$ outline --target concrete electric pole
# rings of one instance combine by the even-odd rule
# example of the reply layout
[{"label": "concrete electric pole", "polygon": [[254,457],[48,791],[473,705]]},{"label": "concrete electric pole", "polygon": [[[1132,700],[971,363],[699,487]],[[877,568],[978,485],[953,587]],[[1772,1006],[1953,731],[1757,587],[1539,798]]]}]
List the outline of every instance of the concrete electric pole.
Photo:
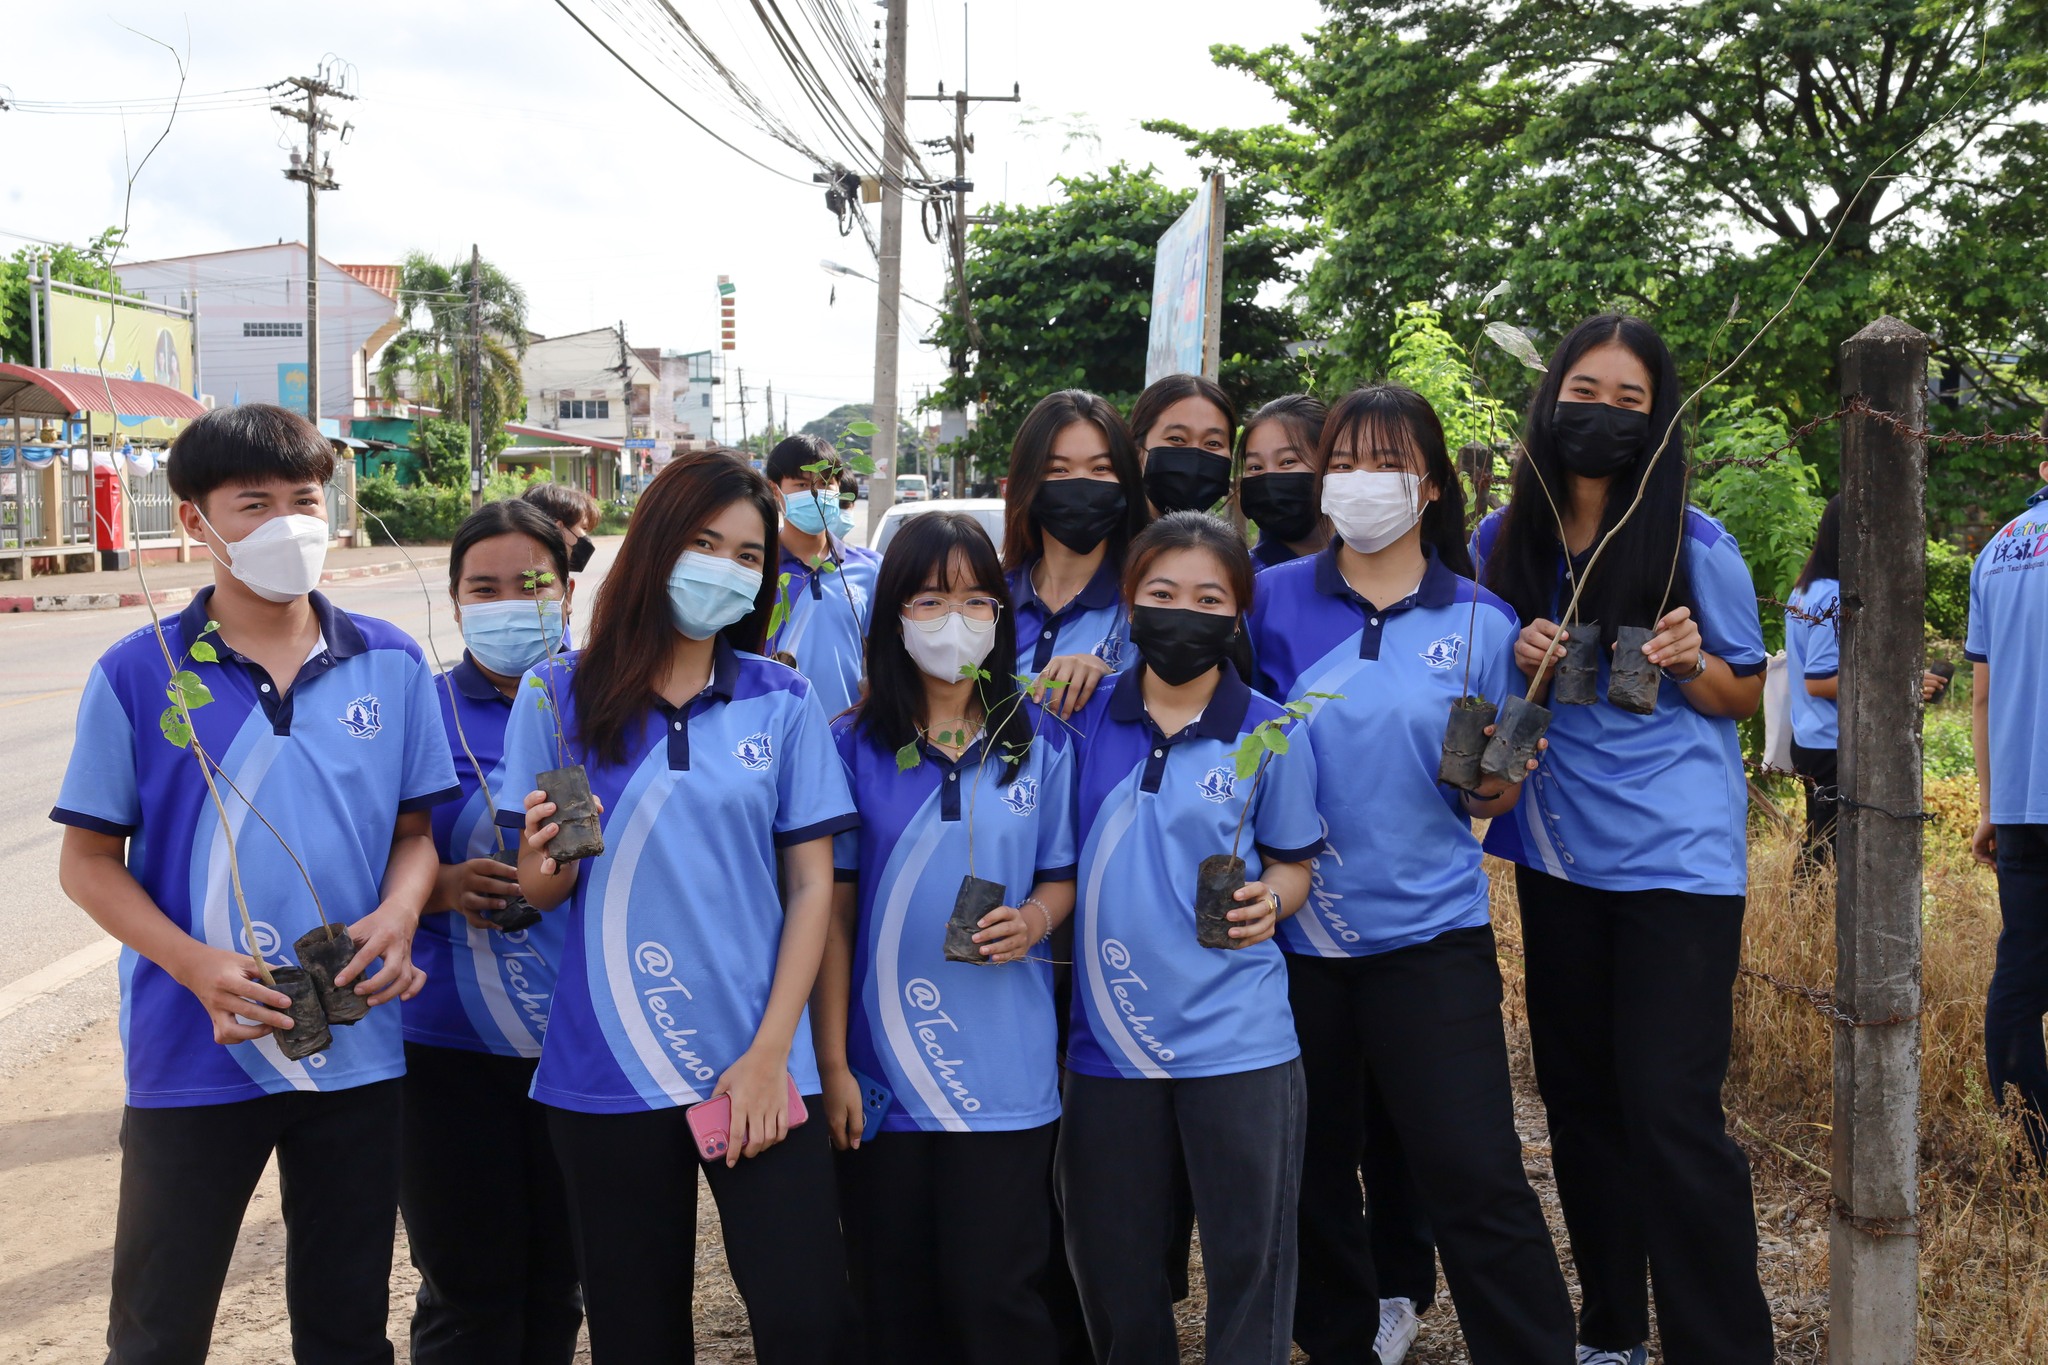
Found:
[{"label": "concrete electric pole", "polygon": [[[295,150],[291,153],[291,167],[283,173],[286,179],[305,183],[307,203],[306,326],[307,368],[307,416],[317,427],[321,414],[319,320],[318,192],[339,189],[331,170],[331,152],[324,161],[317,146],[320,132],[338,130],[318,106],[322,97],[353,101],[355,97],[327,78],[329,71],[323,62],[320,76],[290,77],[277,84],[301,91],[306,99],[303,108],[283,104],[270,106],[273,111],[306,125],[306,150],[303,157]],[[349,125],[345,124],[339,129],[345,138]]]},{"label": "concrete electric pole", "polygon": [[899,350],[904,165],[908,151],[905,120],[906,98],[907,0],[888,0],[885,32],[884,101],[884,151],[880,179],[881,205],[873,421],[878,430],[870,440],[875,469],[870,488],[868,535],[872,539],[894,497],[898,430],[897,393]]},{"label": "concrete electric pole", "polygon": [[481,265],[479,248],[473,243],[468,290],[468,410],[472,512],[481,508],[483,501],[483,440],[481,426],[481,371],[482,357],[481,334]]}]

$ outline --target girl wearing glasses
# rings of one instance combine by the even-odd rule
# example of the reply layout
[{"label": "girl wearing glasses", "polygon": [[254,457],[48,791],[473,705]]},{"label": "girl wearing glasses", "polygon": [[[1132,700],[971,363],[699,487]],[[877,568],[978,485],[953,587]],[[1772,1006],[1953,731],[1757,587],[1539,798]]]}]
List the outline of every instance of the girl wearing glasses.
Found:
[{"label": "girl wearing glasses", "polygon": [[[835,839],[835,909],[814,1010],[827,1128],[840,1151],[844,1220],[868,1333],[868,1359],[1042,1362],[1058,1354],[1052,1319],[1037,1285],[1053,1245],[1048,1183],[1059,1111],[1054,996],[1043,943],[1072,910],[1076,860],[1071,805],[1073,755],[1065,728],[1019,695],[1008,595],[992,542],[971,516],[934,512],[909,520],[887,549],[877,584],[878,621],[867,642],[868,696],[832,727],[864,827]],[[946,926],[966,874],[1001,885],[1003,904],[980,917],[973,938],[979,964],[946,958]],[[863,1111],[888,1092],[878,1117]]]}]

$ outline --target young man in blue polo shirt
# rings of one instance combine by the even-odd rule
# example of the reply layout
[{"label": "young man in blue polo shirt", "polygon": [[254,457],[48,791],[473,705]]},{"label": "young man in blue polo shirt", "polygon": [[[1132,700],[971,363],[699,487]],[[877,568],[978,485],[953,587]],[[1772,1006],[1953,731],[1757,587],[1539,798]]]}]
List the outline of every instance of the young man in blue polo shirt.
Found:
[{"label": "young man in blue polo shirt", "polygon": [[[1979,784],[1980,820],[1971,844],[1977,861],[1997,868],[2002,924],[1987,1000],[1985,1023],[1987,1066],[1994,1096],[2004,1106],[2010,1088],[2037,1164],[2048,1165],[2048,1049],[2043,1046],[2043,1018],[2048,1012],[2048,725],[2041,712],[2048,689],[2048,512],[2032,502],[1993,536],[1974,564],[1965,654],[1973,665],[1973,745]],[[2048,483],[2048,460],[2038,472]]]},{"label": "young man in blue polo shirt", "polygon": [[[273,1151],[284,1189],[294,1356],[301,1363],[390,1361],[385,1329],[398,1177],[400,1025],[393,1003],[419,990],[409,943],[437,870],[428,809],[458,792],[427,668],[415,643],[385,623],[344,613],[315,591],[327,541],[323,487],[334,465],[330,445],[307,421],[273,405],[245,405],[202,416],[175,441],[167,467],[184,529],[216,556],[214,583],[177,617],[123,638],[94,665],[81,701],[76,741],[53,819],[67,825],[59,869],[65,892],[124,945],[120,966],[127,1095],[107,1359],[120,1365],[202,1361],[243,1211]],[[358,952],[335,982],[367,1000],[369,1014],[302,1061],[286,1058],[273,1033],[290,1025],[287,995],[263,985],[250,951],[286,966],[292,943],[322,922],[299,864],[309,870],[327,919],[348,929]],[[191,743],[180,747],[159,731],[172,667],[194,673],[210,697],[190,707]]]},{"label": "young man in blue polo shirt", "polygon": [[817,436],[794,435],[777,444],[766,462],[765,474],[783,501],[778,575],[785,580],[780,589],[787,613],[767,640],[766,653],[791,655],[830,718],[852,706],[861,697],[865,642],[870,623],[879,556],[843,541],[852,519],[838,507],[839,460],[829,444]]}]

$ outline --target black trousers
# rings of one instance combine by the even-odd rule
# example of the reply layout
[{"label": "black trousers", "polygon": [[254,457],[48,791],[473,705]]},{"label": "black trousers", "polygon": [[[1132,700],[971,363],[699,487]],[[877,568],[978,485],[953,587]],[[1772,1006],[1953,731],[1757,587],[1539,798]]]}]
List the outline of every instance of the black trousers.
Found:
[{"label": "black trousers", "polygon": [[840,1153],[841,1199],[851,1268],[865,1323],[867,1360],[873,1365],[896,1365],[905,1361],[962,1362],[966,1365],[1050,1365],[1060,1346],[1041,1285],[1052,1247],[1052,1215],[1048,1193],[1057,1124],[1016,1132],[882,1132],[856,1150]]},{"label": "black trousers", "polygon": [[528,1096],[536,1060],[407,1043],[400,1198],[413,1263],[421,1274],[410,1338],[413,1365],[565,1365],[572,1359],[582,1315],[561,1174],[547,1131],[547,1109]]},{"label": "black trousers", "polygon": [[1834,802],[1821,798],[1821,791],[1835,787],[1838,779],[1838,751],[1834,749],[1809,749],[1794,743],[1792,747],[1793,770],[1804,779],[1805,817],[1804,855],[1810,864],[1818,862],[1823,854],[1830,863],[1834,861],[1837,849],[1837,826],[1838,808]]},{"label": "black trousers", "polygon": [[2013,1088],[2017,1114],[2037,1164],[2048,1169],[2048,1047],[2044,1047],[2043,1020],[2048,1013],[2048,826],[2000,824],[1996,828],[1996,864],[2002,924],[1987,995],[1985,1037],[1989,1078],[1994,1097],[2002,1108],[2007,1106],[2007,1087]]},{"label": "black trousers", "polygon": [[400,1082],[395,1079],[335,1092],[294,1091],[226,1104],[169,1108],[126,1108],[121,1125],[122,1169],[113,1262],[108,1365],[196,1365],[206,1359],[218,1303],[247,1203],[273,1152],[277,1155],[285,1230],[285,1297],[297,1365],[384,1365],[395,1357],[386,1333],[399,1168]]},{"label": "black trousers", "polygon": [[1302,1067],[1298,1060],[1249,1072],[1193,1079],[1108,1079],[1069,1071],[1055,1164],[1068,1250],[1098,1365],[1178,1365],[1179,1353],[1170,1274],[1176,1217],[1176,1178],[1172,1152],[1182,1153],[1199,1228],[1207,1296],[1205,1355],[1208,1365],[1286,1365],[1295,1285],[1296,1233],[1304,1111]]},{"label": "black trousers", "polygon": [[1397,1129],[1376,1086],[1365,1087],[1364,1148],[1358,1164],[1363,1187],[1370,1251],[1378,1283],[1378,1298],[1408,1298],[1421,1314],[1435,1301],[1437,1263],[1435,1241],[1424,1205]]},{"label": "black trousers", "polygon": [[1532,1048],[1552,1140],[1555,1172],[1582,1293],[1580,1341],[1595,1348],[1626,1349],[1648,1339],[1647,1271],[1655,1298],[1664,1359],[1671,1365],[1769,1365],[1773,1358],[1772,1322],[1758,1276],[1753,1197],[1748,1160],[1727,1134],[1721,1096],[1732,1040],[1732,989],[1739,958],[1744,898],[1663,890],[1612,892],[1577,886],[1525,867],[1517,867]]},{"label": "black trousers", "polygon": [[1370,1097],[1376,1097],[1402,1149],[1444,1261],[1445,1274],[1473,1365],[1569,1360],[1573,1345],[1572,1307],[1541,1206],[1524,1174],[1500,1010],[1502,990],[1492,929],[1482,926],[1448,932],[1422,944],[1357,959],[1288,954],[1289,985],[1308,1087],[1308,1134],[1301,1191],[1299,1288],[1293,1334],[1315,1365],[1373,1365],[1380,1287],[1357,1173]]},{"label": "black trousers", "polygon": [[[730,1167],[699,1160],[682,1107],[622,1114],[592,1114],[549,1108],[549,1130],[564,1176],[595,1365],[656,1365],[694,1361],[693,1290],[699,1171],[703,1171],[717,1203],[731,1277],[748,1310],[756,1356],[761,1365],[826,1365],[843,1360],[854,1327],[829,1140],[823,1122],[814,1117],[768,1151]],[[806,1107],[819,1114],[818,1097],[807,1096]]]}]

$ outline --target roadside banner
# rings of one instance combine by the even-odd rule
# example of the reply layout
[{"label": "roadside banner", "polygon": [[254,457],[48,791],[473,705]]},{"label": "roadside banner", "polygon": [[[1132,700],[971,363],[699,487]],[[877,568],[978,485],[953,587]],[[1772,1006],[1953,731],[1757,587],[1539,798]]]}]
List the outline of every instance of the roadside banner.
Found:
[{"label": "roadside banner", "polygon": [[1225,229],[1225,176],[1216,172],[1200,188],[1186,211],[1167,230],[1158,242],[1149,329],[1145,381],[1148,386],[1159,379],[1179,372],[1216,377],[1219,363],[1222,286],[1222,251]]}]

